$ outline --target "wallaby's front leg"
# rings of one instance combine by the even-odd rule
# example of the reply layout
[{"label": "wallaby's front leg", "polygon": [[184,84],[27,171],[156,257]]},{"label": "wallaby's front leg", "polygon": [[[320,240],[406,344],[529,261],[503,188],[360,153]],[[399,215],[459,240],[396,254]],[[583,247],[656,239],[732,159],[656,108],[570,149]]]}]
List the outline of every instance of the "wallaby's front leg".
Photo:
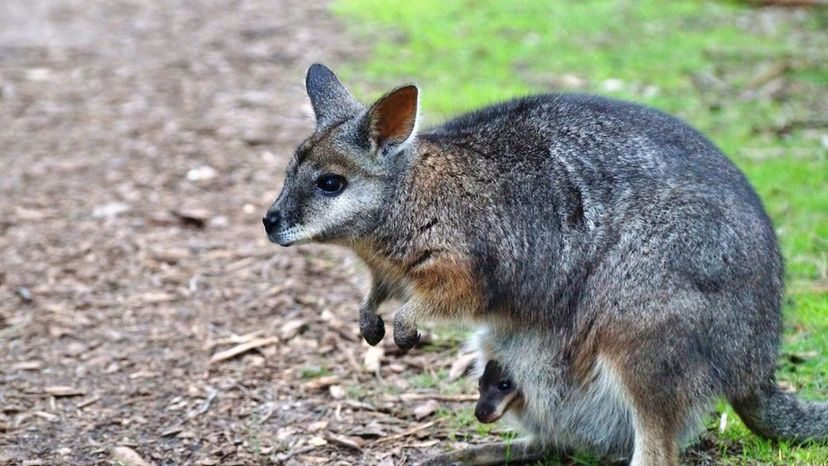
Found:
[{"label": "wallaby's front leg", "polygon": [[433,457],[421,463],[420,466],[459,466],[463,465],[474,466],[491,466],[543,460],[547,453],[539,447],[531,445],[523,440],[509,443],[501,442],[481,445]]},{"label": "wallaby's front leg", "polygon": [[371,288],[367,296],[361,305],[359,313],[360,327],[360,332],[366,342],[373,346],[377,344],[384,338],[385,332],[385,325],[383,320],[377,312],[380,305],[389,298],[389,290],[388,285],[376,278],[372,278]]},{"label": "wallaby's front leg", "polygon": [[404,304],[396,313],[394,317],[393,326],[394,340],[398,347],[403,350],[408,350],[414,347],[419,340],[420,336],[416,325],[417,307],[419,306],[417,298],[412,298]]}]

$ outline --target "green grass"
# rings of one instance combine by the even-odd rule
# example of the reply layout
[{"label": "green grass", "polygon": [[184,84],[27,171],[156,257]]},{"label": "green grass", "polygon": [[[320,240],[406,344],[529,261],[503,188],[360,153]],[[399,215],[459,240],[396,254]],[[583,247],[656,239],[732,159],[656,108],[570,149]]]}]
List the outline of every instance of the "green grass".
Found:
[{"label": "green grass", "polygon": [[[787,132],[782,128],[791,121],[826,120],[828,103],[828,10],[810,10],[807,15],[768,14],[744,6],[741,2],[571,0],[555,2],[521,0],[506,2],[491,0],[392,2],[377,0],[338,0],[333,8],[351,27],[352,38],[376,43],[369,59],[337,70],[358,95],[366,99],[410,80],[420,84],[425,123],[435,123],[455,113],[528,93],[555,90],[596,93],[641,102],[677,115],[706,133],[744,171],[761,196],[778,231],[787,266],[786,328],[783,352],[816,352],[816,356],[795,364],[781,357],[779,378],[794,385],[805,398],[828,400],[828,127],[794,127]],[[718,433],[718,416],[711,416],[708,437],[713,439],[718,464],[828,464],[828,447],[768,443],[749,433],[729,407],[722,406],[730,421],[724,433]],[[787,68],[779,77],[762,82],[765,73],[783,63]],[[593,464],[587,459],[578,459],[575,464]],[[429,381],[415,379],[415,385],[427,385]]]},{"label": "green grass", "polygon": [[303,379],[308,379],[317,378],[332,374],[331,370],[326,367],[316,366],[306,366],[301,369],[300,376]]}]

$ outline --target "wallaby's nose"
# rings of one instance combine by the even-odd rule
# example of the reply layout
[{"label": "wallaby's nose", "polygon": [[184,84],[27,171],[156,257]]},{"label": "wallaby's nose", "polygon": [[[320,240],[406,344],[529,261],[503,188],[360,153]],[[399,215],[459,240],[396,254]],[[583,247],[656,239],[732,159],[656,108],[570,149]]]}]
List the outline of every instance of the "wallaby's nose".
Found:
[{"label": "wallaby's nose", "polygon": [[269,211],[262,220],[266,231],[268,235],[270,235],[277,230],[281,219],[281,215],[279,211]]}]

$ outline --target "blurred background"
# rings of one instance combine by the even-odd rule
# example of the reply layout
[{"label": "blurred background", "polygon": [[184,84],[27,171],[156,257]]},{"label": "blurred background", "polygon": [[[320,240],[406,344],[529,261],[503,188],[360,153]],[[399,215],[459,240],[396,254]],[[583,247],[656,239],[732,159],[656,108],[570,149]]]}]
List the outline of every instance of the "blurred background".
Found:
[{"label": "blurred background", "polygon": [[[312,62],[326,63],[366,104],[399,83],[419,84],[426,126],[482,105],[537,92],[590,92],[643,103],[677,115],[707,134],[747,175],[763,199],[777,229],[787,264],[786,324],[779,382],[807,398],[828,399],[828,5],[820,0],[716,1],[557,1],[203,0],[8,0],[0,3],[0,465],[77,464],[361,464],[398,465],[444,450],[516,435],[503,424],[481,426],[472,416],[476,382],[463,375],[472,359],[461,348],[467,329],[430,327],[420,347],[402,356],[390,340],[373,349],[361,342],[356,323],[365,272],[347,252],[317,245],[281,249],[267,242],[259,218],[281,188],[284,168],[296,145],[313,131],[312,113],[303,90],[304,71]],[[686,464],[827,464],[828,446],[771,444],[751,435],[727,406],[719,405],[706,422],[707,430],[682,458]],[[596,457],[550,457],[546,464],[602,464]]]}]

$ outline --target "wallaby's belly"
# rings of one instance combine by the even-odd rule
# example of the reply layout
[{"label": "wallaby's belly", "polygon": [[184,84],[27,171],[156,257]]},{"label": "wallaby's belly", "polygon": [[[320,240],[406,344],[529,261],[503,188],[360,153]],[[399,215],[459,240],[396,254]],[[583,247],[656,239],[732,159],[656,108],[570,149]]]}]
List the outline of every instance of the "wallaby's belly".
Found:
[{"label": "wallaby's belly", "polygon": [[598,454],[614,455],[626,457],[632,453],[634,433],[629,409],[622,386],[613,373],[606,366],[599,362],[596,367],[594,380],[586,386],[575,386],[561,378],[557,386],[550,380],[537,380],[538,383],[526,382],[527,401],[528,409],[524,411],[526,418],[519,421],[528,432],[540,443],[562,449],[588,451]]},{"label": "wallaby's belly", "polygon": [[610,366],[599,356],[595,363],[590,378],[583,383],[572,380],[571,373],[560,337],[539,332],[528,332],[517,335],[507,332],[496,335],[492,328],[481,331],[474,343],[484,360],[497,359],[506,369],[525,398],[525,408],[511,418],[518,422],[521,432],[528,435],[536,442],[559,449],[589,451],[600,455],[627,456],[632,453],[634,434],[631,412],[623,384]]}]

